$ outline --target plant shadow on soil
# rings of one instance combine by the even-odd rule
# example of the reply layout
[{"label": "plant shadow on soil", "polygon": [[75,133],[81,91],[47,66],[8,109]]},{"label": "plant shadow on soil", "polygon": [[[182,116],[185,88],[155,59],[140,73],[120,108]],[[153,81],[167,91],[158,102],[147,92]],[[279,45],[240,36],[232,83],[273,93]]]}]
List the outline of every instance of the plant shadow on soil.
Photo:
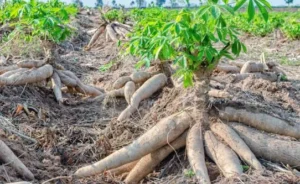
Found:
[{"label": "plant shadow on soil", "polygon": [[[179,111],[185,103],[190,103],[192,98],[189,94],[189,89],[175,88],[170,85],[150,98],[141,102],[139,110],[129,121],[119,122],[115,119],[127,105],[125,99],[111,99],[105,105],[100,101],[91,101],[83,96],[72,94],[64,97],[71,101],[65,105],[60,105],[56,102],[52,90],[46,86],[37,86],[27,85],[25,86],[18,86],[0,87],[0,114],[10,120],[16,129],[37,140],[39,144],[33,145],[27,141],[7,132],[0,131],[0,137],[16,154],[35,176],[35,184],[51,178],[64,175],[71,175],[76,169],[89,163],[97,161],[131,142],[155,124],[161,119]],[[298,76],[294,73],[299,73],[300,69],[296,67],[291,68],[284,66],[290,81],[277,84],[258,79],[249,79],[233,85],[219,86],[220,89],[225,89],[236,96],[229,101],[210,98],[211,106],[221,107],[227,105],[248,108],[252,110],[264,112],[280,118],[299,122],[300,108],[300,82]],[[59,46],[62,61],[61,65],[75,73],[83,82],[94,85],[107,91],[112,88],[112,83],[120,76],[129,75],[134,69],[134,58],[128,57],[117,57],[118,49],[113,43],[106,44],[100,43],[98,49],[86,52],[81,49],[87,42],[89,37],[82,36],[87,30],[97,26],[98,24],[85,26],[81,25],[82,31],[72,42],[68,42]],[[146,177],[145,183],[196,183],[196,181],[188,171],[190,170],[184,150],[180,150],[176,154],[172,154],[160,164],[156,171]],[[287,53],[288,44],[277,45],[267,44],[275,41],[270,37],[260,38],[245,36],[246,45],[250,45],[248,53],[239,58],[244,62],[250,59],[258,61],[261,50],[253,45],[259,41],[264,43],[261,47],[265,48],[269,53],[276,49],[279,55],[287,54],[292,56],[297,55],[298,49],[291,50]],[[268,171],[262,177],[252,171],[246,171],[244,183],[296,183],[300,178],[281,172]],[[22,181],[22,177],[8,165],[3,165],[0,169],[0,181],[9,182]],[[91,178],[69,181],[71,183],[121,183],[121,178],[99,175]],[[233,179],[229,181],[220,177],[217,167],[208,160],[208,168],[215,183],[240,183],[240,179]],[[99,72],[99,67],[114,59],[119,61],[105,72]],[[96,15],[89,17],[89,21],[84,18],[78,18],[80,24],[84,21],[93,23]],[[214,77],[219,77],[227,83],[222,73],[214,73]],[[18,105],[25,106],[28,110],[16,111]],[[279,62],[280,57],[271,56],[269,60]],[[210,86],[215,87],[219,85],[212,82]],[[293,41],[292,44],[299,44],[300,41]]]}]

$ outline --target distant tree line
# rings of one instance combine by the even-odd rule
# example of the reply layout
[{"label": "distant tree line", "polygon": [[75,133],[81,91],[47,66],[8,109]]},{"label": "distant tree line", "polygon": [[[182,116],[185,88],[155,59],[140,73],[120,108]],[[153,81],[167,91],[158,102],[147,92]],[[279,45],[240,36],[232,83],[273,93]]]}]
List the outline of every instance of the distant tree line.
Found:
[{"label": "distant tree line", "polygon": [[[135,6],[139,8],[148,6],[147,5],[146,0],[133,0],[130,2],[130,6],[133,7]],[[171,8],[180,6],[179,5],[179,3],[186,3],[188,7],[189,5],[190,7],[190,0],[170,0],[170,4]],[[153,1],[150,2],[149,6],[156,6],[160,7],[164,5],[166,2],[166,0],[156,0],[155,2]],[[83,7],[83,2],[80,0],[73,0],[73,3],[77,5],[79,7]],[[103,4],[103,0],[96,0],[95,7],[101,7],[105,4]],[[112,0],[111,2],[113,7],[118,7],[117,2],[116,0]],[[290,6],[293,2],[293,0],[284,0],[284,2]],[[203,2],[203,0],[199,0],[200,6]],[[5,0],[0,0],[0,6],[4,1]]]}]

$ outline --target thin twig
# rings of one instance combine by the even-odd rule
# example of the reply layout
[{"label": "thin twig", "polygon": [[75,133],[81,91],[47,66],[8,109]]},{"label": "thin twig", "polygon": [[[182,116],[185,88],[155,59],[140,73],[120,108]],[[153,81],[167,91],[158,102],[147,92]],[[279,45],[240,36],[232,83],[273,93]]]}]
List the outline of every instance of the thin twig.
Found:
[{"label": "thin twig", "polygon": [[3,164],[3,168],[6,176],[7,177],[7,181],[10,182],[11,182],[11,181],[8,175],[4,165]]},{"label": "thin twig", "polygon": [[52,181],[60,179],[72,179],[72,177],[70,176],[61,176],[53,178],[52,178],[43,182],[42,184],[50,183]]},{"label": "thin twig", "polygon": [[[12,123],[10,122],[5,118],[1,116],[0,116],[0,128],[10,133],[16,134],[18,136],[31,142],[35,144],[37,143],[37,140],[36,140],[21,133],[16,130],[12,129],[14,128],[10,128],[6,125],[11,125]],[[4,121],[6,123],[1,123],[2,122]]]}]

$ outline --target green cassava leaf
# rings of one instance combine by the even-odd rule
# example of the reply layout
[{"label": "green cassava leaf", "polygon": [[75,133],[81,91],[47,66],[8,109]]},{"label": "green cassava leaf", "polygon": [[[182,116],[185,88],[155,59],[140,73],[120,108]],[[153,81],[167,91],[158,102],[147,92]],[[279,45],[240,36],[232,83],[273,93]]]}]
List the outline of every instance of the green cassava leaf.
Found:
[{"label": "green cassava leaf", "polygon": [[258,8],[265,21],[268,22],[269,15],[268,12],[265,7],[261,4],[260,3],[258,0],[254,0],[254,1]]},{"label": "green cassava leaf", "polygon": [[235,12],[236,11],[240,9],[247,1],[248,0],[239,0],[234,7]]},{"label": "green cassava leaf", "polygon": [[247,8],[248,16],[248,21],[250,21],[254,18],[255,12],[255,8],[253,0],[249,0],[249,3]]},{"label": "green cassava leaf", "polygon": [[214,18],[217,19],[220,17],[221,13],[221,11],[219,7],[217,6],[212,6],[211,8],[211,12]]}]

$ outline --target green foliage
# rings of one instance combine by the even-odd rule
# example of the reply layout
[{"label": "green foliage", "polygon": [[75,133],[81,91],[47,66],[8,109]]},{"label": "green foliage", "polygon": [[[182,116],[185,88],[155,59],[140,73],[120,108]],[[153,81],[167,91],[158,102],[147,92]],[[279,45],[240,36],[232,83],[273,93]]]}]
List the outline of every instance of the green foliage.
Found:
[{"label": "green foliage", "polygon": [[285,0],[285,1],[288,5],[293,3],[293,0]]},{"label": "green foliage", "polygon": [[106,64],[102,65],[99,69],[99,71],[104,72],[108,71],[115,63],[117,61],[114,60],[112,61],[111,61]]},{"label": "green foliage", "polygon": [[259,16],[254,17],[254,18],[250,23],[248,20],[247,14],[245,13],[239,13],[238,16],[228,19],[228,24],[237,28],[237,29],[255,36],[266,36],[266,35],[271,33],[276,29],[281,29],[285,36],[286,36],[291,39],[296,39],[300,38],[300,16],[299,12],[271,12],[269,15],[268,22],[265,22],[265,21],[261,15]]},{"label": "green foliage", "polygon": [[160,7],[164,4],[165,4],[166,0],[156,0],[156,5]]},{"label": "green foliage", "polygon": [[128,45],[128,53],[141,58],[137,65],[139,67],[144,66],[150,66],[150,61],[158,60],[162,62],[171,60],[178,68],[176,75],[183,76],[185,87],[193,85],[193,73],[200,70],[212,70],[218,63],[222,57],[233,59],[239,56],[242,51],[246,52],[245,46],[238,37],[238,33],[234,27],[228,23],[230,19],[237,17],[236,13],[241,7],[247,3],[247,18],[249,22],[253,20],[255,15],[255,5],[259,7],[259,11],[265,22],[268,22],[268,11],[271,7],[269,3],[265,0],[241,0],[233,7],[229,6],[229,1],[223,0],[221,5],[220,0],[209,0],[196,11],[189,9],[183,9],[178,12],[165,11],[163,8],[154,8],[142,11],[135,10],[131,13],[138,23],[135,30],[135,34],[131,37],[131,41]]},{"label": "green foliage", "polygon": [[73,3],[78,7],[83,7],[83,2],[80,0],[73,0]]},{"label": "green foliage", "polygon": [[281,29],[285,35],[289,38],[294,39],[299,39],[300,37],[300,16],[299,12],[296,12],[292,14],[292,15],[285,19],[284,23],[282,25]]},{"label": "green foliage", "polygon": [[288,81],[288,79],[286,75],[282,75],[280,79],[282,81]]},{"label": "green foliage", "polygon": [[43,39],[47,39],[51,40],[55,42],[59,42],[64,40],[72,34],[72,29],[68,25],[71,16],[75,15],[77,12],[77,8],[71,5],[66,5],[62,2],[58,0],[50,0],[46,3],[35,0],[26,1],[22,0],[12,0],[8,1],[4,9],[0,10],[0,24],[6,24],[6,23],[15,28],[15,30],[10,34],[15,34],[15,32],[21,32],[24,34],[31,36],[37,36]]},{"label": "green foliage", "polygon": [[250,168],[248,165],[242,165],[243,171],[244,172],[248,171]]},{"label": "green foliage", "polygon": [[101,0],[96,0],[95,7],[102,7],[103,5],[103,1]]},{"label": "green foliage", "polygon": [[193,170],[191,169],[186,170],[184,171],[184,175],[189,178],[191,178],[195,176],[195,174]]},{"label": "green foliage", "polygon": [[127,16],[129,16],[124,12],[122,11],[124,10],[118,9],[113,9],[104,14],[104,17],[111,22],[113,21],[117,21],[121,23],[125,23],[123,22],[125,21]]}]

